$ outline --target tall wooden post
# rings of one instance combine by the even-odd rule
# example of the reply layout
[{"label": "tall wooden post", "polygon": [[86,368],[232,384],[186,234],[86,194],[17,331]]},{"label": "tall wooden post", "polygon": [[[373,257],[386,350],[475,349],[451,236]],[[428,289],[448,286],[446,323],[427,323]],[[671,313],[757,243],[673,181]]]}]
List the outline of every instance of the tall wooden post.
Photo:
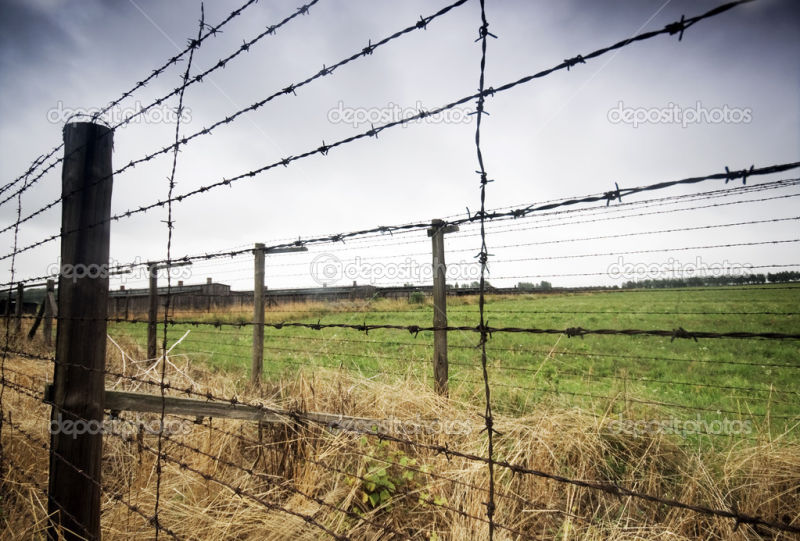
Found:
[{"label": "tall wooden post", "polygon": [[158,305],[158,282],[157,277],[158,273],[158,269],[156,265],[152,263],[148,265],[149,283],[149,303],[148,316],[147,339],[147,351],[148,359],[154,359],[158,356],[157,349],[157,339],[156,335],[157,331]]},{"label": "tall wooden post", "polygon": [[61,263],[75,272],[59,274],[58,316],[55,369],[53,382],[48,510],[53,522],[48,531],[48,538],[57,539],[61,534],[69,540],[100,537],[102,427],[104,404],[104,379],[107,327],[108,278],[106,273],[90,276],[90,267],[107,268],[109,260],[110,217],[113,131],[96,123],[68,123],[64,128],[64,157],[62,173],[62,214]]},{"label": "tall wooden post", "polygon": [[129,318],[130,300],[130,296],[128,291],[125,291],[124,318],[127,321]]},{"label": "tall wooden post", "polygon": [[43,325],[44,345],[50,347],[52,344],[52,321],[54,313],[53,307],[54,291],[54,280],[48,279],[46,283],[46,291],[44,301],[44,316]]},{"label": "tall wooden post", "polygon": [[[459,231],[457,226],[444,226],[443,220],[433,220],[428,235],[432,240],[433,286],[433,298],[434,304],[433,323],[434,327],[447,327],[446,299],[446,267],[444,253],[444,234]],[[438,394],[447,395],[448,387],[447,330],[435,330],[434,335],[434,354],[433,361],[435,390]]]},{"label": "tall wooden post", "polygon": [[16,333],[21,333],[21,327],[22,321],[24,302],[24,284],[21,282],[17,284],[17,289],[15,307],[15,322],[14,329]]},{"label": "tall wooden post", "polygon": [[254,303],[253,350],[251,372],[251,382],[255,385],[260,385],[263,368],[264,321],[265,320],[264,307],[265,256],[265,244],[256,242],[254,252],[255,267],[254,272]]}]

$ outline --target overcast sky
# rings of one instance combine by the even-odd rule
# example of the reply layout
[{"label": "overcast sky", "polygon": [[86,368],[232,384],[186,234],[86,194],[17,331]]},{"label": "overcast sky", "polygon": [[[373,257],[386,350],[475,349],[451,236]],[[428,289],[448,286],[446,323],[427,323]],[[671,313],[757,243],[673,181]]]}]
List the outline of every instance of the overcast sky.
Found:
[{"label": "overcast sky", "polygon": [[[494,181],[487,189],[488,209],[593,193],[698,175],[800,160],[800,4],[795,0],[759,0],[694,25],[682,37],[661,35],[489,98],[482,139],[487,170]],[[444,118],[383,131],[378,139],[362,140],[190,199],[174,206],[173,257],[301,237],[464,214],[480,207],[471,104]],[[196,33],[201,4],[194,0],[0,0],[0,186],[19,176],[35,158],[60,143],[62,127],[70,113],[105,106],[185,46]],[[387,117],[396,111],[435,107],[476,92],[479,72],[479,3],[475,0],[315,82],[190,142],[178,156],[177,194],[296,155],[368,129],[370,124],[340,121],[350,113]],[[499,286],[545,279],[559,286],[620,283],[605,274],[619,256],[540,259],[635,250],[798,239],[797,220],[590,241],[565,242],[577,238],[798,217],[797,198],[788,198],[620,219],[622,208],[597,203],[585,212],[509,222],[490,227],[491,281]],[[188,135],[334,63],[444,7],[447,1],[321,0],[304,14],[186,91],[183,133]],[[486,1],[492,39],[488,42],[486,85],[495,87],[642,32],[706,11],[721,2],[666,0]],[[312,248],[308,254],[270,256],[267,277],[269,287],[316,286],[321,262],[349,271],[321,281],[333,284],[427,282],[423,271],[392,275],[385,265],[429,262],[429,241],[423,232]],[[800,264],[797,242],[773,245],[673,251],[623,256],[626,264],[704,263],[749,266]],[[262,1],[250,7],[196,52],[191,72],[198,74],[295,10],[300,2]],[[112,224],[111,256],[118,264],[166,257],[166,211],[158,209]],[[175,98],[168,105],[115,132],[114,168],[173,142]],[[114,177],[113,214],[166,198],[171,157],[163,157]],[[183,273],[187,284],[209,277],[240,289],[252,288],[251,257],[197,264]],[[106,119],[113,123],[175,88],[186,65],[182,61],[111,111]],[[448,263],[461,270],[450,281],[469,282],[477,274],[474,256],[480,245],[472,227],[447,236]],[[44,275],[58,261],[58,242],[51,242],[16,257],[17,278]],[[22,195],[22,217],[60,196],[60,166]],[[20,226],[18,244],[22,247],[59,231],[60,205]],[[684,112],[673,121],[633,123],[619,120],[626,114],[678,108]],[[725,188],[723,181],[632,197],[622,203]],[[215,25],[242,2],[206,2],[205,21]],[[714,203],[799,193],[797,187],[710,200]],[[0,206],[0,227],[16,221],[15,200]],[[795,172],[748,180],[750,184],[800,176]],[[2,234],[3,256],[12,250],[12,231]],[[0,269],[8,282],[10,260],[3,260]],[[135,276],[124,279],[130,288],[144,283]],[[799,270],[795,266],[757,270]]]}]

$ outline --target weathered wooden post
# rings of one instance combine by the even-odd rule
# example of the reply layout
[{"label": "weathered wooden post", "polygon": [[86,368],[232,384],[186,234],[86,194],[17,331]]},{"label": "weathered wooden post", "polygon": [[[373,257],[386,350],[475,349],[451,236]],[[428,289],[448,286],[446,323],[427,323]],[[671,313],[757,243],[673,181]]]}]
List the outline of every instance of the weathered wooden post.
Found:
[{"label": "weathered wooden post", "polygon": [[52,321],[54,314],[54,279],[48,279],[46,283],[46,290],[44,302],[44,315],[43,326],[44,344],[49,347],[52,345]]},{"label": "weathered wooden post", "polygon": [[126,321],[129,319],[130,315],[129,313],[130,309],[130,296],[128,291],[126,291],[125,294],[125,306],[124,317]]},{"label": "weathered wooden post", "polygon": [[254,276],[254,303],[253,350],[251,372],[251,381],[255,386],[260,384],[263,368],[264,319],[265,321],[264,306],[265,257],[265,244],[256,242],[254,252],[255,267]]},{"label": "weathered wooden post", "polygon": [[48,512],[53,519],[47,533],[50,539],[69,539],[100,538],[102,432],[108,299],[108,277],[106,272],[92,273],[91,268],[108,269],[109,251],[113,131],[96,123],[68,123],[64,128],[64,159],[62,169],[62,215],[61,264],[73,270],[68,276],[62,271],[59,276],[58,315],[55,364],[53,381],[48,499]]},{"label": "weathered wooden post", "polygon": [[17,284],[17,289],[15,307],[15,323],[14,327],[15,333],[21,333],[21,327],[22,321],[24,302],[24,284],[21,282]]},{"label": "weathered wooden post", "polygon": [[158,307],[158,267],[153,263],[148,263],[149,287],[149,302],[148,317],[147,340],[147,353],[148,359],[154,359],[158,356],[157,349],[157,339],[156,335],[157,329]]},{"label": "weathered wooden post", "polygon": [[255,386],[260,384],[263,371],[264,314],[265,264],[265,254],[272,254],[292,253],[309,251],[305,246],[295,246],[265,249],[264,244],[256,243],[254,250],[255,259],[254,298],[254,318],[253,351],[251,370],[251,381]]},{"label": "weathered wooden post", "polygon": [[[172,268],[192,265],[192,261],[180,261],[173,263],[167,263],[159,265],[152,263],[148,263],[149,285],[148,331],[148,359],[155,359],[158,357],[157,336],[158,312],[159,305],[158,282],[158,272],[165,268],[169,273]],[[126,319],[127,317],[127,304],[126,306]]]},{"label": "weathered wooden post", "polygon": [[[431,227],[427,232],[432,241],[433,285],[433,298],[434,304],[433,323],[434,327],[447,327],[446,299],[446,267],[444,253],[444,234],[459,231],[458,226],[445,226],[443,220],[432,220]],[[433,361],[435,390],[438,394],[447,395],[448,387],[447,330],[435,330],[434,335],[434,354]]]}]

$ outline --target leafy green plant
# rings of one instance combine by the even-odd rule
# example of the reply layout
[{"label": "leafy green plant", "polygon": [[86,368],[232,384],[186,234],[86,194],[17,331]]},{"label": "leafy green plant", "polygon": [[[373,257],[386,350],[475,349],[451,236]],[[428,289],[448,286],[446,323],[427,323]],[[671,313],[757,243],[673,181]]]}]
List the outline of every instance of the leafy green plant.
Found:
[{"label": "leafy green plant", "polygon": [[425,293],[418,291],[414,291],[409,296],[409,304],[423,304],[425,301]]},{"label": "leafy green plant", "polygon": [[425,490],[422,479],[429,470],[427,465],[419,465],[417,459],[409,457],[401,450],[393,449],[389,442],[382,441],[373,447],[365,436],[360,439],[361,446],[370,449],[370,457],[366,464],[366,472],[360,478],[358,503],[354,505],[354,511],[363,512],[384,506],[389,507],[394,498],[400,495],[416,495],[416,503],[423,506],[430,504],[441,505],[446,503],[444,496],[434,495]]}]

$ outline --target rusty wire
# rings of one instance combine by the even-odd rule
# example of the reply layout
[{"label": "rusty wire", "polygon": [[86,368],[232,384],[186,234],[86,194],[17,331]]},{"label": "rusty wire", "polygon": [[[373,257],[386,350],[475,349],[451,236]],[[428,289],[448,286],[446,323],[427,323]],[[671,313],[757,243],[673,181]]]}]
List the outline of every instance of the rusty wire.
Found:
[{"label": "rusty wire", "polygon": [[[155,69],[145,78],[139,81],[130,89],[91,116],[92,120],[97,120],[117,105],[160,75],[169,67],[178,63],[188,53],[192,52],[197,48],[210,36],[216,36],[226,24],[239,15],[250,6],[258,2],[258,0],[248,0],[245,4],[230,13],[223,21],[213,26],[206,24],[207,32],[200,35],[198,39],[189,40],[187,46],[180,52]],[[113,126],[112,131],[129,123],[155,106],[159,105],[179,92],[180,86],[150,104],[140,109]],[[0,202],[0,206],[6,203],[10,198],[23,192],[38,181],[49,171],[64,161],[65,157],[60,157],[50,164],[36,176],[32,179],[30,183]],[[36,159],[28,170],[29,174],[63,147],[63,142],[46,154]],[[278,24],[267,28],[273,30],[264,34],[270,33],[302,12],[299,11],[305,8],[303,13],[307,12],[307,8],[320,0],[314,0],[309,4],[304,5],[293,15]],[[0,189],[0,195],[19,181],[26,175],[24,174]],[[34,215],[52,207],[55,203],[53,203],[37,211]],[[209,72],[225,66],[223,62],[223,66],[215,65]],[[72,153],[79,151],[83,147],[78,147]],[[245,45],[252,45],[257,40]],[[62,196],[56,203],[63,200]]]},{"label": "rusty wire", "polygon": [[[429,17],[423,17],[417,22],[374,43],[370,42],[368,46],[299,82],[291,83],[270,95],[192,134],[176,140],[173,144],[167,145],[140,158],[133,160],[112,172],[111,176],[118,175],[140,164],[174,151],[199,137],[210,134],[217,128],[231,123],[243,114],[257,110],[278,97],[291,95],[296,96],[296,91],[316,80],[331,74],[337,69],[360,58],[371,55],[375,50],[390,42],[416,30],[425,29],[429,23],[469,0],[457,0]],[[279,23],[270,27],[257,37],[245,43],[231,55],[215,63],[213,67],[189,80],[186,86],[202,81],[204,77],[216,70],[224,67],[230,61],[266,35],[273,35],[276,29],[290,21],[301,13],[307,13],[308,8],[320,0],[313,0]],[[41,207],[20,221],[25,222],[62,202],[71,193],[67,193]],[[177,87],[168,94],[160,98],[125,121],[129,122],[134,117],[159,104],[168,98],[177,95],[182,87]],[[95,183],[102,182],[106,177],[96,179]]]},{"label": "rusty wire", "polygon": [[[208,184],[174,197],[172,200],[180,202],[186,199],[238,181],[251,178],[281,166],[285,167],[296,161],[318,155],[325,156],[331,150],[365,138],[377,138],[381,131],[404,125],[479,99],[483,102],[487,98],[563,69],[570,65],[565,61],[553,67],[505,84],[496,88],[491,87],[474,94],[460,98],[445,105],[396,120],[329,144],[324,143],[320,146],[243,173]],[[778,172],[800,167],[800,161],[793,164],[784,164],[782,168],[776,166],[768,171],[755,169],[753,165],[748,169],[731,171],[726,167],[726,172],[718,175],[673,181],[652,187],[622,189],[577,200],[521,209],[506,213],[495,214],[494,219],[502,216],[519,217],[532,212],[573,204],[601,201],[609,202],[625,195],[663,188],[674,185],[695,183],[713,179],[723,179],[727,182],[740,179],[746,182],[748,176]],[[715,16],[736,6],[754,0],[737,0],[681,22],[668,25],[663,29],[644,33],[582,56],[586,60],[594,58],[639,41],[650,39],[663,34],[675,34],[673,25],[679,24],[686,29],[704,19]],[[167,200],[161,200],[153,203],[125,211],[100,222],[86,226],[90,228],[145,212],[166,205]],[[25,251],[54,240],[70,232],[62,232],[27,246],[19,251]],[[444,225],[477,221],[484,214],[480,216],[469,216],[466,220],[449,222]],[[421,19],[417,25],[423,29],[426,25],[425,20]],[[286,88],[281,92],[287,94],[293,92],[294,88]],[[170,151],[173,144],[158,152]],[[325,76],[324,70],[314,77]],[[222,120],[223,124],[231,121]],[[9,257],[3,256],[0,261]]]},{"label": "rusty wire", "polygon": [[[529,468],[501,460],[494,459],[493,464],[519,474],[532,475],[562,483],[596,490],[619,496],[627,496],[673,507],[680,508],[711,516],[734,519],[739,524],[759,525],[790,532],[800,532],[800,528],[765,518],[741,513],[734,508],[728,510],[690,504],[676,500],[629,489],[608,482],[574,479]],[[444,446],[423,443],[371,430],[363,430],[347,425],[337,426],[334,422],[330,427],[346,430],[387,441],[392,441],[430,450],[448,457],[453,456],[488,464],[490,460],[485,457],[463,452]],[[168,381],[165,386],[180,392],[201,396],[207,400],[225,402],[233,405],[246,404],[269,414],[284,416],[289,419],[320,422],[301,411],[276,409],[257,403],[242,402],[235,397],[228,399],[218,398],[210,392],[200,393],[188,387],[184,389],[172,386]],[[197,470],[193,469],[189,466],[190,470],[209,480],[223,484],[241,496],[248,494]],[[164,459],[175,463],[186,469],[181,461],[164,454]],[[159,385],[156,381],[150,384]]]}]

